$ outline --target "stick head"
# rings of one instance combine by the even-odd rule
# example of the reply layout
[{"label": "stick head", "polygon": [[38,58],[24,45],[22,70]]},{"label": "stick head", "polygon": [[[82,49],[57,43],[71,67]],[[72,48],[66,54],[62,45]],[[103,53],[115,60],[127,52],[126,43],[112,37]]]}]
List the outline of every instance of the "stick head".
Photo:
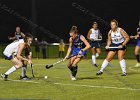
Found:
[{"label": "stick head", "polygon": [[45,68],[48,69],[49,69],[49,65],[46,65]]},{"label": "stick head", "polygon": [[52,67],[54,66],[52,65],[48,66],[50,65],[46,65],[46,69],[48,69]]}]

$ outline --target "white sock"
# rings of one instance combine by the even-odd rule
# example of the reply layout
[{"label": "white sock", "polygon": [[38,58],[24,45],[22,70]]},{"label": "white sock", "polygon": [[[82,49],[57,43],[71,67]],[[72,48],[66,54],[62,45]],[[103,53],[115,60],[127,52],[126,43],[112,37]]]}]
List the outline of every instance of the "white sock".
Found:
[{"label": "white sock", "polygon": [[16,72],[16,67],[14,66],[12,67],[4,74],[8,75],[14,72],[15,70]]},{"label": "white sock", "polygon": [[96,53],[96,58],[100,56],[98,55],[100,54]]},{"label": "white sock", "polygon": [[23,78],[26,74],[26,69],[27,67],[26,66],[22,66],[21,70],[22,68],[22,76]]},{"label": "white sock", "polygon": [[100,71],[103,72],[106,67],[108,66],[109,62],[105,59],[102,64]]},{"label": "white sock", "polygon": [[126,64],[124,59],[120,61],[120,66],[122,70],[123,73],[126,73]]},{"label": "white sock", "polygon": [[92,60],[93,64],[96,64],[96,56],[94,55],[92,55]]}]

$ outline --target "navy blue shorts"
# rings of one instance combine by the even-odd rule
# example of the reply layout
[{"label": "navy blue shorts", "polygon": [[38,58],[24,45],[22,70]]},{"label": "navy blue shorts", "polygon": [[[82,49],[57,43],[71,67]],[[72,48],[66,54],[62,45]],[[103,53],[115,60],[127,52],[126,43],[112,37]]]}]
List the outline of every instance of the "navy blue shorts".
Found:
[{"label": "navy blue shorts", "polygon": [[[72,50],[72,55],[78,55],[78,53],[79,53],[81,49],[77,48],[73,49]],[[86,55],[86,51],[82,52],[81,56],[85,56]]]},{"label": "navy blue shorts", "polygon": [[140,47],[140,39],[138,39],[136,46]]},{"label": "navy blue shorts", "polygon": [[90,41],[89,39],[89,43],[92,49],[93,48],[100,48],[100,45],[98,41]]},{"label": "navy blue shorts", "polygon": [[10,56],[9,57],[3,54],[3,55],[6,60],[10,60],[14,58],[13,57],[12,55]]},{"label": "navy blue shorts", "polygon": [[[117,51],[122,50],[126,50],[126,46],[123,46],[123,48],[111,48],[107,50],[109,51]],[[122,43],[118,44],[111,43],[110,47],[119,47],[117,46],[122,45]]]}]

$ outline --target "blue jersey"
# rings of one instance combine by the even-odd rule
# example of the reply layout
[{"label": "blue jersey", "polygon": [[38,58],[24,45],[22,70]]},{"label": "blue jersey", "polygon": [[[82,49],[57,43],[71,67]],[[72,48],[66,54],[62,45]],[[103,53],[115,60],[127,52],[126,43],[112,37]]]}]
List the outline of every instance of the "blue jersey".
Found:
[{"label": "blue jersey", "polygon": [[[140,38],[138,38],[136,46],[140,47]],[[138,28],[137,29],[137,34],[140,35],[140,27]]]},{"label": "blue jersey", "polygon": [[82,35],[78,35],[78,38],[77,39],[73,39],[72,42],[72,48],[76,48],[74,49],[78,48],[76,49],[81,49],[85,47],[84,43],[82,43],[84,42],[80,40],[80,36]]},{"label": "blue jersey", "polygon": [[[83,40],[82,42],[80,38],[81,34],[80,36],[79,34],[77,39],[73,39],[72,42],[72,55],[77,55],[81,49],[83,49],[85,47],[85,43],[84,45]],[[83,55],[87,54],[86,53],[85,50],[82,54]]]}]

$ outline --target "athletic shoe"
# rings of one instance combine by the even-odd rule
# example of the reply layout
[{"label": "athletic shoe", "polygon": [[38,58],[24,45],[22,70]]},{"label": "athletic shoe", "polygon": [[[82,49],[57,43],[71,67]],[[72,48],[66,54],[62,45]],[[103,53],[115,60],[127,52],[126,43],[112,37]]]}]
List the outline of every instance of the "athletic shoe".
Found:
[{"label": "athletic shoe", "polygon": [[140,63],[138,63],[134,66],[136,67],[140,67]]},{"label": "athletic shoe", "polygon": [[95,74],[98,75],[102,75],[104,73],[100,71],[99,71]]},{"label": "athletic shoe", "polygon": [[127,76],[127,73],[124,73],[120,76]]},{"label": "athletic shoe", "polygon": [[4,74],[1,74],[2,79],[5,81],[7,81],[8,75]]},{"label": "athletic shoe", "polygon": [[98,65],[96,64],[93,65],[96,67],[98,67]]},{"label": "athletic shoe", "polygon": [[73,76],[71,76],[71,80],[74,81],[77,79]]},{"label": "athletic shoe", "polygon": [[31,80],[31,78],[29,78],[29,77],[25,75],[24,77],[20,76],[20,80]]}]

